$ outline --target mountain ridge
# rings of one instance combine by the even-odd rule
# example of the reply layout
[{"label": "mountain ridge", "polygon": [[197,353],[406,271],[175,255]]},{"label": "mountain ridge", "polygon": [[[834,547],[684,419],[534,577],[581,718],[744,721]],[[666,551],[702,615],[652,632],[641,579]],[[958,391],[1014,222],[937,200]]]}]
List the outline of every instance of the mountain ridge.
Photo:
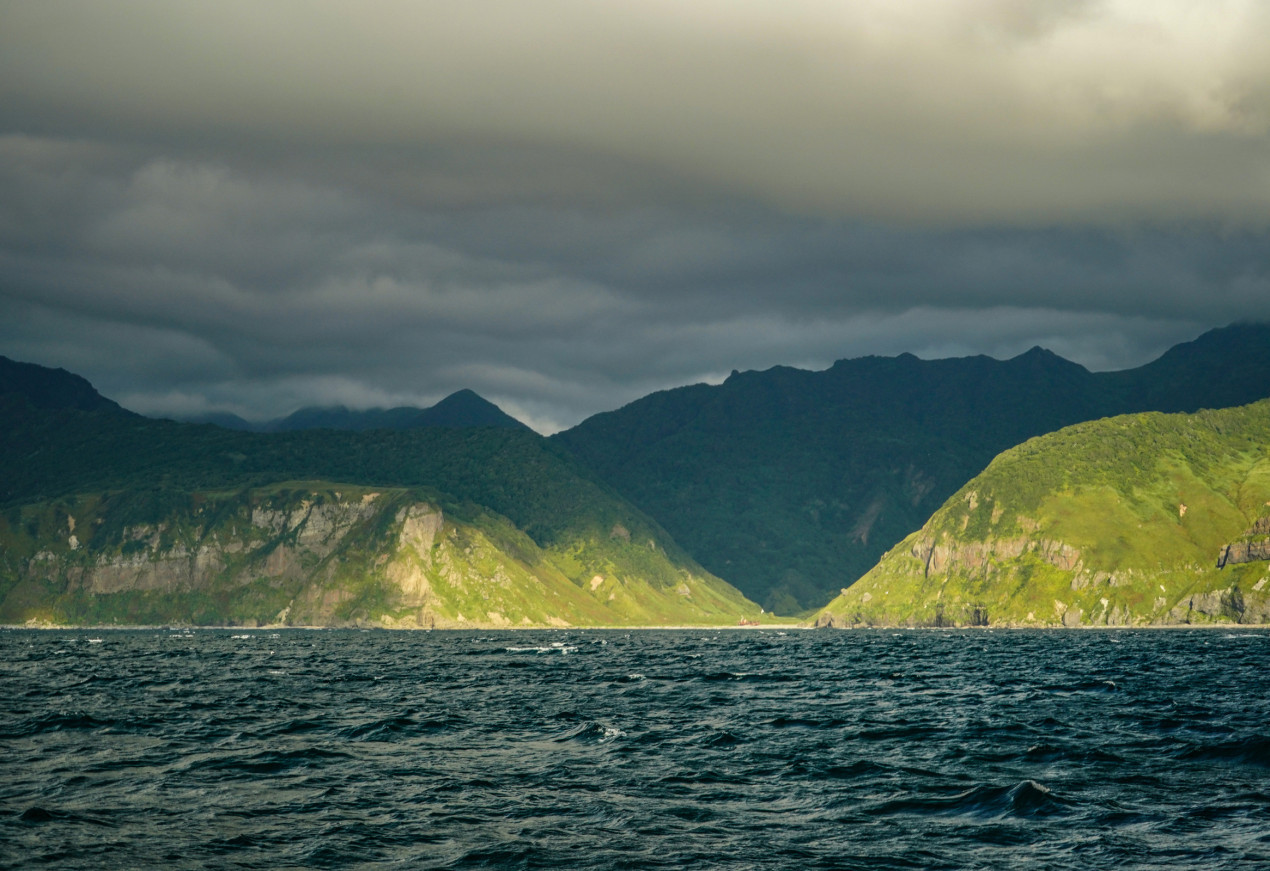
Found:
[{"label": "mountain ridge", "polygon": [[1270,399],[1245,406],[1184,414],[1138,413],[1082,423],[1031,439],[998,455],[983,472],[962,486],[919,528],[886,553],[877,565],[815,615],[818,626],[948,626],[989,625],[1030,627],[1131,626],[1270,621]]},{"label": "mountain ridge", "polygon": [[228,429],[256,432],[285,432],[308,429],[330,429],[360,431],[375,429],[407,429],[417,427],[482,427],[527,428],[524,424],[509,415],[474,391],[464,388],[448,395],[434,405],[425,408],[410,406],[353,410],[343,405],[321,406],[305,406],[285,416],[257,422],[249,421],[230,412],[213,412],[182,418],[180,422],[213,424]]},{"label": "mountain ridge", "polygon": [[726,578],[770,610],[792,614],[823,603],[872,567],[884,551],[920,525],[953,492],[1001,451],[1034,436],[1083,420],[1136,411],[1186,411],[1243,404],[1270,395],[1270,326],[1238,323],[1174,347],[1147,365],[1117,372],[1095,372],[1038,347],[1004,361],[982,356],[923,361],[911,354],[844,359],[819,372],[777,366],[761,372],[735,372],[720,385],[693,385],[655,393],[553,436],[633,502],[655,517],[709,570]]},{"label": "mountain ridge", "polygon": [[102,396],[87,379],[61,368],[44,367],[36,364],[17,361],[0,355],[0,396],[20,397],[33,407],[46,410],[69,409],[84,411],[112,411],[128,413],[113,401]]},{"label": "mountain ridge", "polygon": [[525,427],[424,427],[359,432],[323,429],[261,434],[140,417],[111,403],[80,408],[82,396],[39,407],[18,390],[0,394],[0,589],[0,621],[10,624],[244,622],[308,625],[449,626],[509,626],[727,624],[760,618],[758,607],[695,563],[660,526],[587,472],[564,451]]},{"label": "mountain ridge", "polygon": [[[926,361],[909,354],[844,359],[819,372],[778,365],[762,372],[735,372],[720,385],[693,385],[657,392],[546,440],[523,426],[471,426],[471,416],[454,426],[345,429],[299,427],[269,434],[239,433],[217,427],[149,420],[121,409],[76,375],[6,360],[13,390],[0,390],[0,416],[10,423],[0,439],[6,457],[16,458],[0,477],[0,506],[43,504],[79,493],[154,487],[187,493],[298,480],[337,481],[347,486],[430,487],[448,498],[484,504],[545,547],[579,533],[601,538],[614,528],[632,529],[609,507],[586,523],[573,523],[605,500],[626,502],[671,558],[732,582],[771,611],[793,614],[830,598],[874,566],[881,554],[927,521],[940,504],[1002,451],[1039,434],[1129,409],[1186,409],[1270,394],[1270,327],[1240,324],[1211,331],[1136,369],[1097,374],[1038,346],[1005,361],[982,356]],[[444,400],[480,412],[502,412],[473,393],[462,391]],[[576,492],[560,482],[586,481]]]}]

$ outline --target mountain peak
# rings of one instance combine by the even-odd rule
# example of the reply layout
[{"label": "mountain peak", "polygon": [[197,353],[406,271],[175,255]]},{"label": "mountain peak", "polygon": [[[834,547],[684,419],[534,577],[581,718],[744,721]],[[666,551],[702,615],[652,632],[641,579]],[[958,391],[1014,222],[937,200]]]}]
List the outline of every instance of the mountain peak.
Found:
[{"label": "mountain peak", "polygon": [[1070,362],[1054,352],[1038,345],[1034,345],[1028,350],[1009,359],[1013,361],[1043,362],[1060,361],[1066,363]]},{"label": "mountain peak", "polygon": [[30,363],[19,362],[0,355],[0,395],[20,395],[34,407],[48,410],[69,409],[84,411],[123,411],[116,403],[102,396],[86,379],[60,368],[52,368]]},{"label": "mountain peak", "polygon": [[417,425],[452,427],[479,427],[526,428],[524,424],[502,411],[498,406],[482,397],[474,391],[466,388],[450,394],[430,408],[421,411]]},{"label": "mountain peak", "polygon": [[1078,371],[1084,373],[1089,371],[1080,364],[1067,359],[1049,349],[1037,345],[1005,362],[1012,364],[1019,364],[1033,369]]},{"label": "mountain peak", "polygon": [[1191,341],[1179,344],[1171,348],[1155,361],[1186,361],[1214,356],[1229,356],[1233,348],[1239,352],[1263,352],[1270,347],[1270,323],[1249,322],[1235,322],[1227,326],[1212,329]]},{"label": "mountain peak", "polygon": [[[1246,322],[1210,330],[1192,341],[1176,345],[1138,371],[1149,375],[1149,387],[1157,391],[1185,390],[1190,396],[1190,402],[1161,406],[1159,410],[1194,411],[1201,407],[1220,408],[1243,404],[1266,395],[1263,388],[1264,374],[1270,370],[1270,324]],[[1125,373],[1113,373],[1123,378]]]},{"label": "mountain peak", "polygon": [[410,429],[420,427],[462,428],[473,427],[528,428],[471,389],[462,389],[447,396],[431,407],[423,408],[408,406],[352,410],[343,405],[302,408],[283,418],[263,424],[258,428],[268,431],[289,431],[309,429],[331,429],[361,431],[380,429]]}]

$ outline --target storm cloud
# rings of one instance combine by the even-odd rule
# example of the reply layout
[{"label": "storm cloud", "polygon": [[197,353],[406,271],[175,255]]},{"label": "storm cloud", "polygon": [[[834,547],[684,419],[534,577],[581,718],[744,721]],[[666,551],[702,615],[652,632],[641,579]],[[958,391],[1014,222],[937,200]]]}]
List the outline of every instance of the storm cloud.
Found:
[{"label": "storm cloud", "polygon": [[865,353],[1013,355],[1039,343],[1096,369],[1134,365],[1213,325],[1270,317],[1270,57],[1263,49],[1270,4],[1239,3],[964,0],[950,3],[696,2],[61,3],[0,2],[0,354],[76,370],[130,408],[176,416],[220,408],[261,419],[307,404],[425,404],[469,386],[545,432],[661,388],[780,363],[814,367]]}]

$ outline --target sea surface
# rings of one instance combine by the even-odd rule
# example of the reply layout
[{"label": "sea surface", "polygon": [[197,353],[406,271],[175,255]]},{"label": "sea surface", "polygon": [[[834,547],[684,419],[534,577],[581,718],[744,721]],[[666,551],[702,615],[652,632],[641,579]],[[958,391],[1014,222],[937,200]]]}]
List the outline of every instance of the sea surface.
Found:
[{"label": "sea surface", "polygon": [[757,630],[458,632],[176,630],[0,631],[0,868],[568,868],[903,869],[950,868],[1270,868],[1270,632],[1210,631],[835,631]]}]

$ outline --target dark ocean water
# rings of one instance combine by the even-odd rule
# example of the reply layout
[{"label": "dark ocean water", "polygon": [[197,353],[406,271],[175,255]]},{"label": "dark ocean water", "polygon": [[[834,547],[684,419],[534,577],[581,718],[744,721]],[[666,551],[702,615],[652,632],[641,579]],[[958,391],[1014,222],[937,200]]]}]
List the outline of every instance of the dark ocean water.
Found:
[{"label": "dark ocean water", "polygon": [[0,631],[0,867],[9,868],[1144,868],[1270,867],[1270,634],[1235,630],[1132,632],[800,632],[756,631],[427,633],[202,630],[193,631]]}]

